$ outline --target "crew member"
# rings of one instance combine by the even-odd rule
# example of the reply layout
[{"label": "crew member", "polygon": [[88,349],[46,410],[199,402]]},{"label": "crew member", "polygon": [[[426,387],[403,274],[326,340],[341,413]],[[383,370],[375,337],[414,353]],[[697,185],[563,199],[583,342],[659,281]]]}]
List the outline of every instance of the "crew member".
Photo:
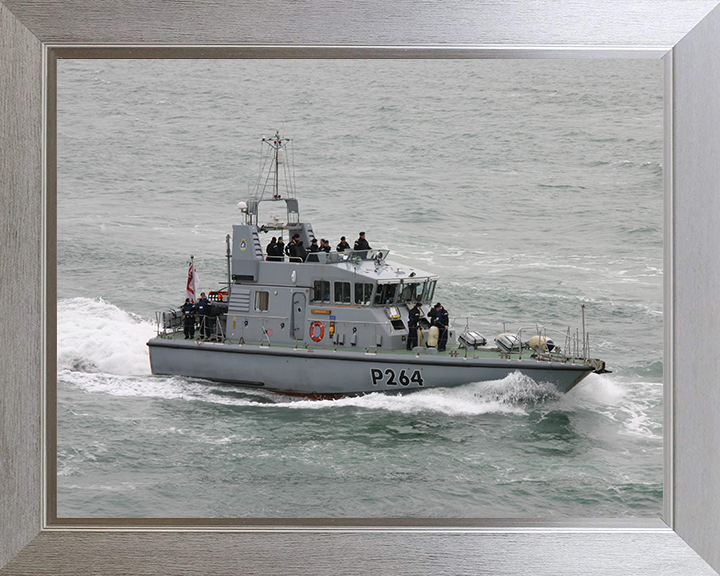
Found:
[{"label": "crew member", "polygon": [[361,258],[365,258],[367,255],[367,251],[371,249],[370,245],[365,238],[365,232],[360,232],[357,240],[355,241],[353,249],[355,255]]},{"label": "crew member", "polygon": [[194,337],[195,309],[189,298],[186,298],[185,304],[182,307],[183,319],[184,331],[185,339],[190,339]]},{"label": "crew member", "polygon": [[284,261],[285,247],[284,242],[282,236],[278,238],[275,249],[275,255],[272,259],[276,261]]},{"label": "crew member", "polygon": [[276,256],[277,238],[273,236],[270,242],[266,247],[266,250],[267,260],[274,260],[273,256]]},{"label": "crew member", "polygon": [[365,232],[359,232],[359,238],[355,241],[353,250],[357,251],[360,250],[370,250],[371,248],[365,237]]},{"label": "crew member", "polygon": [[448,312],[442,307],[441,303],[437,302],[431,316],[431,326],[437,326],[439,330],[438,351],[444,351],[446,348],[448,338],[449,318]]},{"label": "crew member", "polygon": [[197,302],[196,307],[196,311],[199,317],[199,328],[201,337],[207,339],[210,337],[210,304],[204,292],[201,292],[200,298]]},{"label": "crew member", "polygon": [[320,251],[320,247],[318,246],[318,242],[316,238],[313,238],[313,239],[310,246],[308,250],[308,252],[313,253],[319,252]]},{"label": "crew member", "polygon": [[300,258],[303,262],[306,260],[307,256],[307,249],[303,246],[303,242],[302,240],[298,240],[297,242],[297,246],[296,251],[299,259]]},{"label": "crew member", "polygon": [[328,253],[331,252],[331,248],[329,244],[329,241],[325,239],[321,239],[321,242],[320,251]]},{"label": "crew member", "polygon": [[408,329],[407,350],[411,350],[418,345],[418,329],[419,319],[422,314],[421,309],[421,303],[417,302],[414,307],[410,309],[408,317]]},{"label": "crew member", "polygon": [[348,250],[350,250],[350,246],[348,242],[346,241],[346,237],[342,236],[339,243],[336,248],[337,252],[342,252]]},{"label": "crew member", "polygon": [[302,244],[299,239],[300,235],[296,233],[293,236],[290,243],[285,249],[286,254],[290,257],[290,261],[293,262],[304,261],[305,252],[304,248],[300,250]]}]

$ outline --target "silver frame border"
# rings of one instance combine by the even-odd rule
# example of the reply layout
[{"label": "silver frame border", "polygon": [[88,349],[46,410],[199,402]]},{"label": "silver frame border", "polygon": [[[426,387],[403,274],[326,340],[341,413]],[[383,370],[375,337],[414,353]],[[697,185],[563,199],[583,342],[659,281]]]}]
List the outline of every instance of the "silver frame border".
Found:
[{"label": "silver frame border", "polygon": [[[675,454],[678,448],[675,423],[676,395],[681,392],[675,389],[674,339],[677,327],[675,321],[675,244],[677,223],[674,210],[676,199],[675,141],[676,71],[673,41],[657,44],[650,42],[645,47],[627,46],[550,46],[543,44],[531,45],[437,46],[315,45],[221,45],[217,44],[195,45],[160,45],[155,48],[161,51],[203,50],[207,54],[219,50],[235,49],[240,51],[257,50],[260,58],[277,57],[278,52],[298,54],[283,57],[317,57],[318,50],[325,53],[325,57],[358,57],[358,53],[377,51],[372,57],[420,58],[429,57],[452,58],[461,56],[487,58],[526,58],[607,57],[652,58],[663,57],[665,64],[665,241],[665,280],[664,284],[665,310],[664,314],[665,352],[665,480],[664,515],[666,526],[662,522],[640,523],[608,520],[584,520],[560,522],[483,520],[468,522],[447,520],[441,521],[372,521],[355,520],[344,524],[325,520],[305,521],[306,526],[296,526],[279,523],[260,526],[231,526],[213,521],[214,526],[159,524],[152,526],[122,526],[111,522],[98,526],[59,526],[49,512],[53,499],[48,497],[47,467],[42,466],[38,506],[18,506],[0,489],[0,515],[10,519],[5,529],[0,526],[0,567],[15,557],[0,573],[38,573],[39,559],[46,560],[61,551],[57,560],[68,562],[79,552],[77,542],[87,543],[104,542],[113,534],[143,533],[200,534],[204,533],[251,532],[276,535],[284,533],[326,535],[335,533],[413,535],[421,534],[444,535],[453,534],[482,535],[510,535],[514,534],[554,536],[565,535],[617,535],[629,533],[638,537],[643,534],[656,535],[650,548],[660,554],[661,544],[675,546],[690,570],[686,573],[712,573],[702,561],[696,562],[695,549],[716,568],[720,566],[717,554],[704,543],[697,540],[691,531],[682,536],[689,546],[676,536],[677,500]],[[70,49],[100,51],[106,49],[135,52],[135,57],[159,57],[142,55],[154,49],[146,44],[123,45],[75,44],[42,39],[43,35],[34,21],[27,25],[35,31],[27,34],[22,30],[23,22],[32,20],[27,14],[27,8],[20,0],[0,0],[0,33],[4,19],[13,35],[21,38],[27,44],[19,50],[30,54],[39,47],[42,53],[41,64],[43,83],[47,80],[51,52]],[[41,293],[41,312],[40,343],[42,350],[39,369],[27,371],[28,376],[39,373],[46,375],[54,361],[54,348],[50,345],[54,335],[47,334],[55,315],[47,312],[55,306],[54,290],[46,284],[52,269],[48,264],[53,254],[50,216],[53,212],[53,198],[47,193],[53,182],[48,182],[48,171],[42,170],[42,196],[40,268],[44,284]],[[53,153],[48,154],[49,140],[47,136],[51,130],[52,120],[46,113],[48,106],[48,85],[44,83],[41,97],[43,111],[41,145],[41,166],[51,166]],[[47,416],[41,420],[42,433],[37,441],[39,455],[48,455],[50,445],[47,413],[55,404],[48,396],[46,387],[42,385],[40,412]],[[0,463],[15,455],[12,441],[5,442],[6,437],[0,434]],[[17,482],[15,468],[0,468],[0,486],[7,477]],[[0,230],[0,239],[4,239],[12,214],[3,213]],[[717,517],[707,520],[697,519],[702,528],[713,530],[718,524]],[[617,571],[605,569],[604,574],[612,573],[625,574],[627,566],[617,566]],[[549,566],[537,566],[536,573],[552,573]],[[95,573],[97,567],[87,566],[82,572],[78,570],[72,573]],[[11,539],[4,541],[2,537],[8,528],[14,531]],[[712,540],[716,549],[720,549],[719,537],[716,530]],[[591,574],[594,560],[589,558],[584,568]],[[694,3],[695,8],[700,4],[715,9],[716,2]],[[12,434],[13,430],[0,423],[0,432]],[[514,573],[525,573],[523,566],[513,564]],[[610,539],[620,547],[625,546],[622,539]],[[107,561],[96,548],[96,560]],[[562,565],[559,553],[553,570]],[[6,166],[0,164],[0,177],[4,177]],[[5,72],[4,64],[0,53],[0,73]],[[93,535],[106,536],[98,540],[87,539]],[[146,550],[158,550],[151,541]],[[314,52],[315,56],[299,55],[306,51]],[[0,105],[4,90],[0,83]],[[56,567],[49,566],[46,573],[52,573]],[[35,170],[35,166],[27,165],[28,172]],[[193,573],[193,569],[187,565],[187,573]],[[5,248],[1,248],[3,257],[7,256]],[[720,39],[712,47],[720,47]],[[658,574],[666,572],[654,571],[646,573]],[[5,136],[0,125],[0,137]],[[647,548],[639,554],[648,554]],[[3,364],[8,357],[2,355]],[[663,1],[657,7],[662,10]]]}]

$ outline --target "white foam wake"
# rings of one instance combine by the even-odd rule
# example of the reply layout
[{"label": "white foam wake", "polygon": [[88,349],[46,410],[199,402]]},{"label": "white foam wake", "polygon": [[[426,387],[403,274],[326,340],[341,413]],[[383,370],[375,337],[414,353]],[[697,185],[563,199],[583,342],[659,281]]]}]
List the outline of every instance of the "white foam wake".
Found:
[{"label": "white foam wake", "polygon": [[101,372],[119,375],[142,375],[151,374],[146,343],[156,332],[153,324],[100,299],[74,298],[58,301],[57,338],[57,352],[58,370],[72,370],[88,372]]},{"label": "white foam wake", "polygon": [[501,380],[489,382],[475,383],[449,388],[434,388],[401,395],[393,395],[378,393],[352,398],[344,398],[328,402],[304,401],[289,403],[289,407],[299,409],[326,409],[341,406],[350,406],[404,413],[436,412],[451,415],[476,415],[493,413],[516,414],[526,414],[527,407],[550,398],[555,398],[557,393],[549,386],[538,384],[529,378],[516,372]]},{"label": "white foam wake", "polygon": [[630,379],[613,376],[591,374],[572,391],[562,399],[562,406],[572,410],[588,410],[598,413],[619,424],[618,433],[654,441],[662,441],[662,383]]}]

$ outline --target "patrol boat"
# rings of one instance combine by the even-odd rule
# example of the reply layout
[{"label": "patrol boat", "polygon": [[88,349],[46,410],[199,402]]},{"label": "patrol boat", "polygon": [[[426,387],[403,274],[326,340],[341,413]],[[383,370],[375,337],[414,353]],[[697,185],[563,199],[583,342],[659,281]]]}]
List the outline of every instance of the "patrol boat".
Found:
[{"label": "patrol boat", "polygon": [[[243,219],[227,237],[227,286],[210,294],[210,315],[199,319],[208,326],[193,339],[184,339],[181,309],[157,312],[157,335],[148,342],[152,370],[155,375],[178,375],[312,398],[333,398],[380,392],[398,392],[500,380],[518,371],[538,383],[550,383],[561,392],[566,393],[590,374],[607,372],[603,360],[589,358],[589,339],[584,330],[553,332],[538,325],[500,334],[490,343],[480,334],[466,328],[460,334],[450,325],[447,346],[442,352],[437,348],[437,328],[431,328],[429,317],[438,278],[434,274],[390,261],[388,249],[311,252],[305,256],[301,248],[282,256],[264,253],[261,234],[275,235],[309,248],[316,237],[310,223],[301,223],[291,164],[286,157],[292,140],[277,135],[264,139],[264,168],[249,201],[238,203]],[[408,351],[408,314],[420,302],[419,344]],[[284,203],[287,217],[260,224],[260,206]]]}]

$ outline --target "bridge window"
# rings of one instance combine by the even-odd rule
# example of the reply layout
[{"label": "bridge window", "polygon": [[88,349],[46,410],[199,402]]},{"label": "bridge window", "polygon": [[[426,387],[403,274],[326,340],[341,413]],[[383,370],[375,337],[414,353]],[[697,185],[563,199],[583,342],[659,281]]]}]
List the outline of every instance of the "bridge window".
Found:
[{"label": "bridge window", "polygon": [[375,305],[385,305],[394,303],[395,299],[396,291],[398,286],[397,282],[392,284],[379,284],[378,287],[375,298]]},{"label": "bridge window", "polygon": [[355,305],[368,305],[371,303],[371,299],[373,290],[373,283],[355,283]]},{"label": "bridge window", "polygon": [[436,284],[436,280],[433,280],[426,283],[423,294],[422,299],[424,301],[432,301]]},{"label": "bridge window", "polygon": [[349,282],[334,282],[334,303],[349,304],[351,303],[351,286]]},{"label": "bridge window", "polygon": [[330,281],[316,280],[313,286],[313,301],[318,302],[330,302]]},{"label": "bridge window", "polygon": [[413,283],[407,283],[403,284],[401,293],[398,298],[398,304],[416,302],[422,300],[426,282],[415,282]]}]

